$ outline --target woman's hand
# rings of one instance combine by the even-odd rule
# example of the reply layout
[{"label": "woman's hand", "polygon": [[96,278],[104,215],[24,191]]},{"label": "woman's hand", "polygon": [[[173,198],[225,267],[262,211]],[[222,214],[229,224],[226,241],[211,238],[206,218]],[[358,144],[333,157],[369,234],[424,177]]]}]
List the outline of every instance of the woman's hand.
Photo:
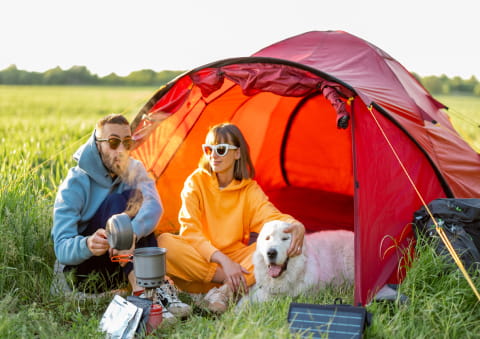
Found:
[{"label": "woman's hand", "polygon": [[244,292],[248,291],[248,286],[244,274],[249,274],[250,272],[239,264],[233,261],[227,256],[219,251],[215,251],[210,260],[219,264],[222,268],[223,272],[225,276],[224,283],[228,284],[234,292]]},{"label": "woman's hand", "polygon": [[290,233],[292,234],[292,238],[290,246],[286,254],[290,257],[300,255],[302,252],[304,240],[305,229],[304,225],[298,222],[294,222],[296,223],[293,223],[283,231],[286,233]]}]

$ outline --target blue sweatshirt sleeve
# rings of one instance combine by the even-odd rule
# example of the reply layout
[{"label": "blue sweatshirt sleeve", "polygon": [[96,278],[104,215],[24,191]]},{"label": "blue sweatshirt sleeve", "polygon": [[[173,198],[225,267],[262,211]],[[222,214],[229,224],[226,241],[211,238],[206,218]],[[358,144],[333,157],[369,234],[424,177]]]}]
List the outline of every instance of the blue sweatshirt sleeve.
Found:
[{"label": "blue sweatshirt sleeve", "polygon": [[153,232],[163,212],[162,206],[159,195],[155,186],[154,180],[149,177],[145,168],[141,162],[133,159],[129,171],[133,176],[135,184],[133,186],[141,191],[143,200],[142,204],[136,215],[132,220],[132,225],[134,233],[136,234],[138,238],[142,238]]},{"label": "blue sweatshirt sleeve", "polygon": [[56,256],[59,262],[66,265],[77,265],[90,258],[92,254],[87,246],[86,237],[79,234],[78,226],[81,221],[81,212],[87,201],[86,196],[89,187],[85,187],[86,180],[82,180],[82,175],[75,174],[75,169],[71,169],[64,182],[60,185],[54,205],[53,226],[51,233],[54,244],[54,248]]}]

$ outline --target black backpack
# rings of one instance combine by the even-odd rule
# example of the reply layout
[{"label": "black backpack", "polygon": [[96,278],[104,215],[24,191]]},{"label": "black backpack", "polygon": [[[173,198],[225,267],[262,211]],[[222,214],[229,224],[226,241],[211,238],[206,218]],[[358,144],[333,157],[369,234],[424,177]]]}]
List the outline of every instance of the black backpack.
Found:
[{"label": "black backpack", "polygon": [[[436,221],[439,227],[442,227],[447,237],[467,270],[476,269],[480,268],[480,199],[465,199],[444,198],[434,200],[427,205]],[[453,263],[453,259],[448,250],[436,231],[434,223],[424,206],[414,213],[414,220],[413,222],[416,236],[423,235],[427,240],[431,240],[437,254],[445,256],[448,261]]]}]

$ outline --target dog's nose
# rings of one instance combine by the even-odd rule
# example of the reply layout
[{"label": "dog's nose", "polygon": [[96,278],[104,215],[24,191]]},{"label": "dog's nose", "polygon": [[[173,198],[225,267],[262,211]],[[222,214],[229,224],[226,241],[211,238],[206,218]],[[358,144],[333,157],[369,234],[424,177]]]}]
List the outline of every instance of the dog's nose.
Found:
[{"label": "dog's nose", "polygon": [[277,255],[277,251],[275,249],[271,248],[267,251],[267,255],[269,259],[275,259]]}]

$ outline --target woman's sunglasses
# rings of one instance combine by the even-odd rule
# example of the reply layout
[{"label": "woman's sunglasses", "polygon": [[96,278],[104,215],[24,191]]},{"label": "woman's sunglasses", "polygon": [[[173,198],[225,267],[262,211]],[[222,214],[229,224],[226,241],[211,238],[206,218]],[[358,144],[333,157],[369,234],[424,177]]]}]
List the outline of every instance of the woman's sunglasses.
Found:
[{"label": "woman's sunglasses", "polygon": [[223,157],[227,154],[229,149],[238,149],[238,147],[233,145],[227,144],[219,144],[215,145],[203,144],[202,147],[203,151],[206,156],[209,156],[214,152],[219,156]]},{"label": "woman's sunglasses", "polygon": [[134,145],[134,141],[131,137],[127,137],[123,139],[123,140],[117,137],[110,137],[107,139],[97,139],[98,142],[108,142],[109,145],[112,150],[116,150],[120,145],[122,142],[126,150],[130,150],[133,146]]}]

